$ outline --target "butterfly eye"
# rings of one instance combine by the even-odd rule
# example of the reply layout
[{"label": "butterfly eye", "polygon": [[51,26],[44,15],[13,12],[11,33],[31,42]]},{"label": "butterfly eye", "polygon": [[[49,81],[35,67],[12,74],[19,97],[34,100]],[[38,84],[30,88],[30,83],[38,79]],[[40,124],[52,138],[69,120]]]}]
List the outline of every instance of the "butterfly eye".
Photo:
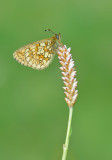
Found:
[{"label": "butterfly eye", "polygon": [[56,37],[59,41],[59,35],[56,35]]}]

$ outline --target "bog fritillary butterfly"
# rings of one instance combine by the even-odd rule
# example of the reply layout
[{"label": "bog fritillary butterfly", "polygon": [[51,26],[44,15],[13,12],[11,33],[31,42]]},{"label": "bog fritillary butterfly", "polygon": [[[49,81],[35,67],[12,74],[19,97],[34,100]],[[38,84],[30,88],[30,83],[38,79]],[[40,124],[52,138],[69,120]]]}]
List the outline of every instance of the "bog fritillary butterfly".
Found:
[{"label": "bog fritillary butterfly", "polygon": [[53,37],[46,39],[35,42],[34,42],[23,47],[15,51],[13,55],[14,59],[16,59],[16,61],[17,61],[21,64],[35,69],[39,69],[38,70],[46,68],[51,62],[53,58],[55,52],[56,54],[58,50],[58,46],[59,47],[63,45],[60,41],[61,37],[60,33],[58,34],[56,34],[53,32],[49,29],[44,31],[49,31],[54,34],[55,34]]}]

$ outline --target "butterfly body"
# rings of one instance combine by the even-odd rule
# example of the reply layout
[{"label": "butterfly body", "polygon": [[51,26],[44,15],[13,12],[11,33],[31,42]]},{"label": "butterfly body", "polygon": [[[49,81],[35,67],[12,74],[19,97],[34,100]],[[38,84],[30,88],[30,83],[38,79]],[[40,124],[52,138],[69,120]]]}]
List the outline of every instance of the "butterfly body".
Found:
[{"label": "butterfly body", "polygon": [[60,34],[55,34],[53,37],[46,39],[35,42],[34,42],[23,47],[19,49],[14,52],[13,56],[17,61],[23,65],[36,69],[43,69],[47,67],[51,62],[53,58],[55,52],[57,52],[59,46],[63,44],[60,43],[60,37],[59,39]]}]

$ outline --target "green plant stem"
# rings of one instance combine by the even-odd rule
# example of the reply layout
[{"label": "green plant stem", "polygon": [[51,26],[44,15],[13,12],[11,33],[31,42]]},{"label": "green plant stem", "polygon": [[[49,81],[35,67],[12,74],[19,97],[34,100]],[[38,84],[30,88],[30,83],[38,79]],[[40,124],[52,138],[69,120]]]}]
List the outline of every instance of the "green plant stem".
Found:
[{"label": "green plant stem", "polygon": [[71,133],[71,125],[73,112],[73,107],[69,107],[69,114],[68,125],[66,137],[65,144],[63,146],[63,151],[62,160],[66,160],[68,148],[70,135]]}]

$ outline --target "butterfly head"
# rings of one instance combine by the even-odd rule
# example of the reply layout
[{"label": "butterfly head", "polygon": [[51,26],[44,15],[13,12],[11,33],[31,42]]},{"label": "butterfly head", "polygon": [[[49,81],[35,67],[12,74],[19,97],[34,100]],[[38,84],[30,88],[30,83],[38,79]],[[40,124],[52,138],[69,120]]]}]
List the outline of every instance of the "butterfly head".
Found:
[{"label": "butterfly head", "polygon": [[59,33],[60,34],[55,34],[55,38],[60,41],[61,39],[61,34]]},{"label": "butterfly head", "polygon": [[59,41],[61,40],[61,34],[59,33],[57,34],[52,31],[49,29],[44,31],[48,31],[52,33],[53,35],[54,33],[54,38]]}]

